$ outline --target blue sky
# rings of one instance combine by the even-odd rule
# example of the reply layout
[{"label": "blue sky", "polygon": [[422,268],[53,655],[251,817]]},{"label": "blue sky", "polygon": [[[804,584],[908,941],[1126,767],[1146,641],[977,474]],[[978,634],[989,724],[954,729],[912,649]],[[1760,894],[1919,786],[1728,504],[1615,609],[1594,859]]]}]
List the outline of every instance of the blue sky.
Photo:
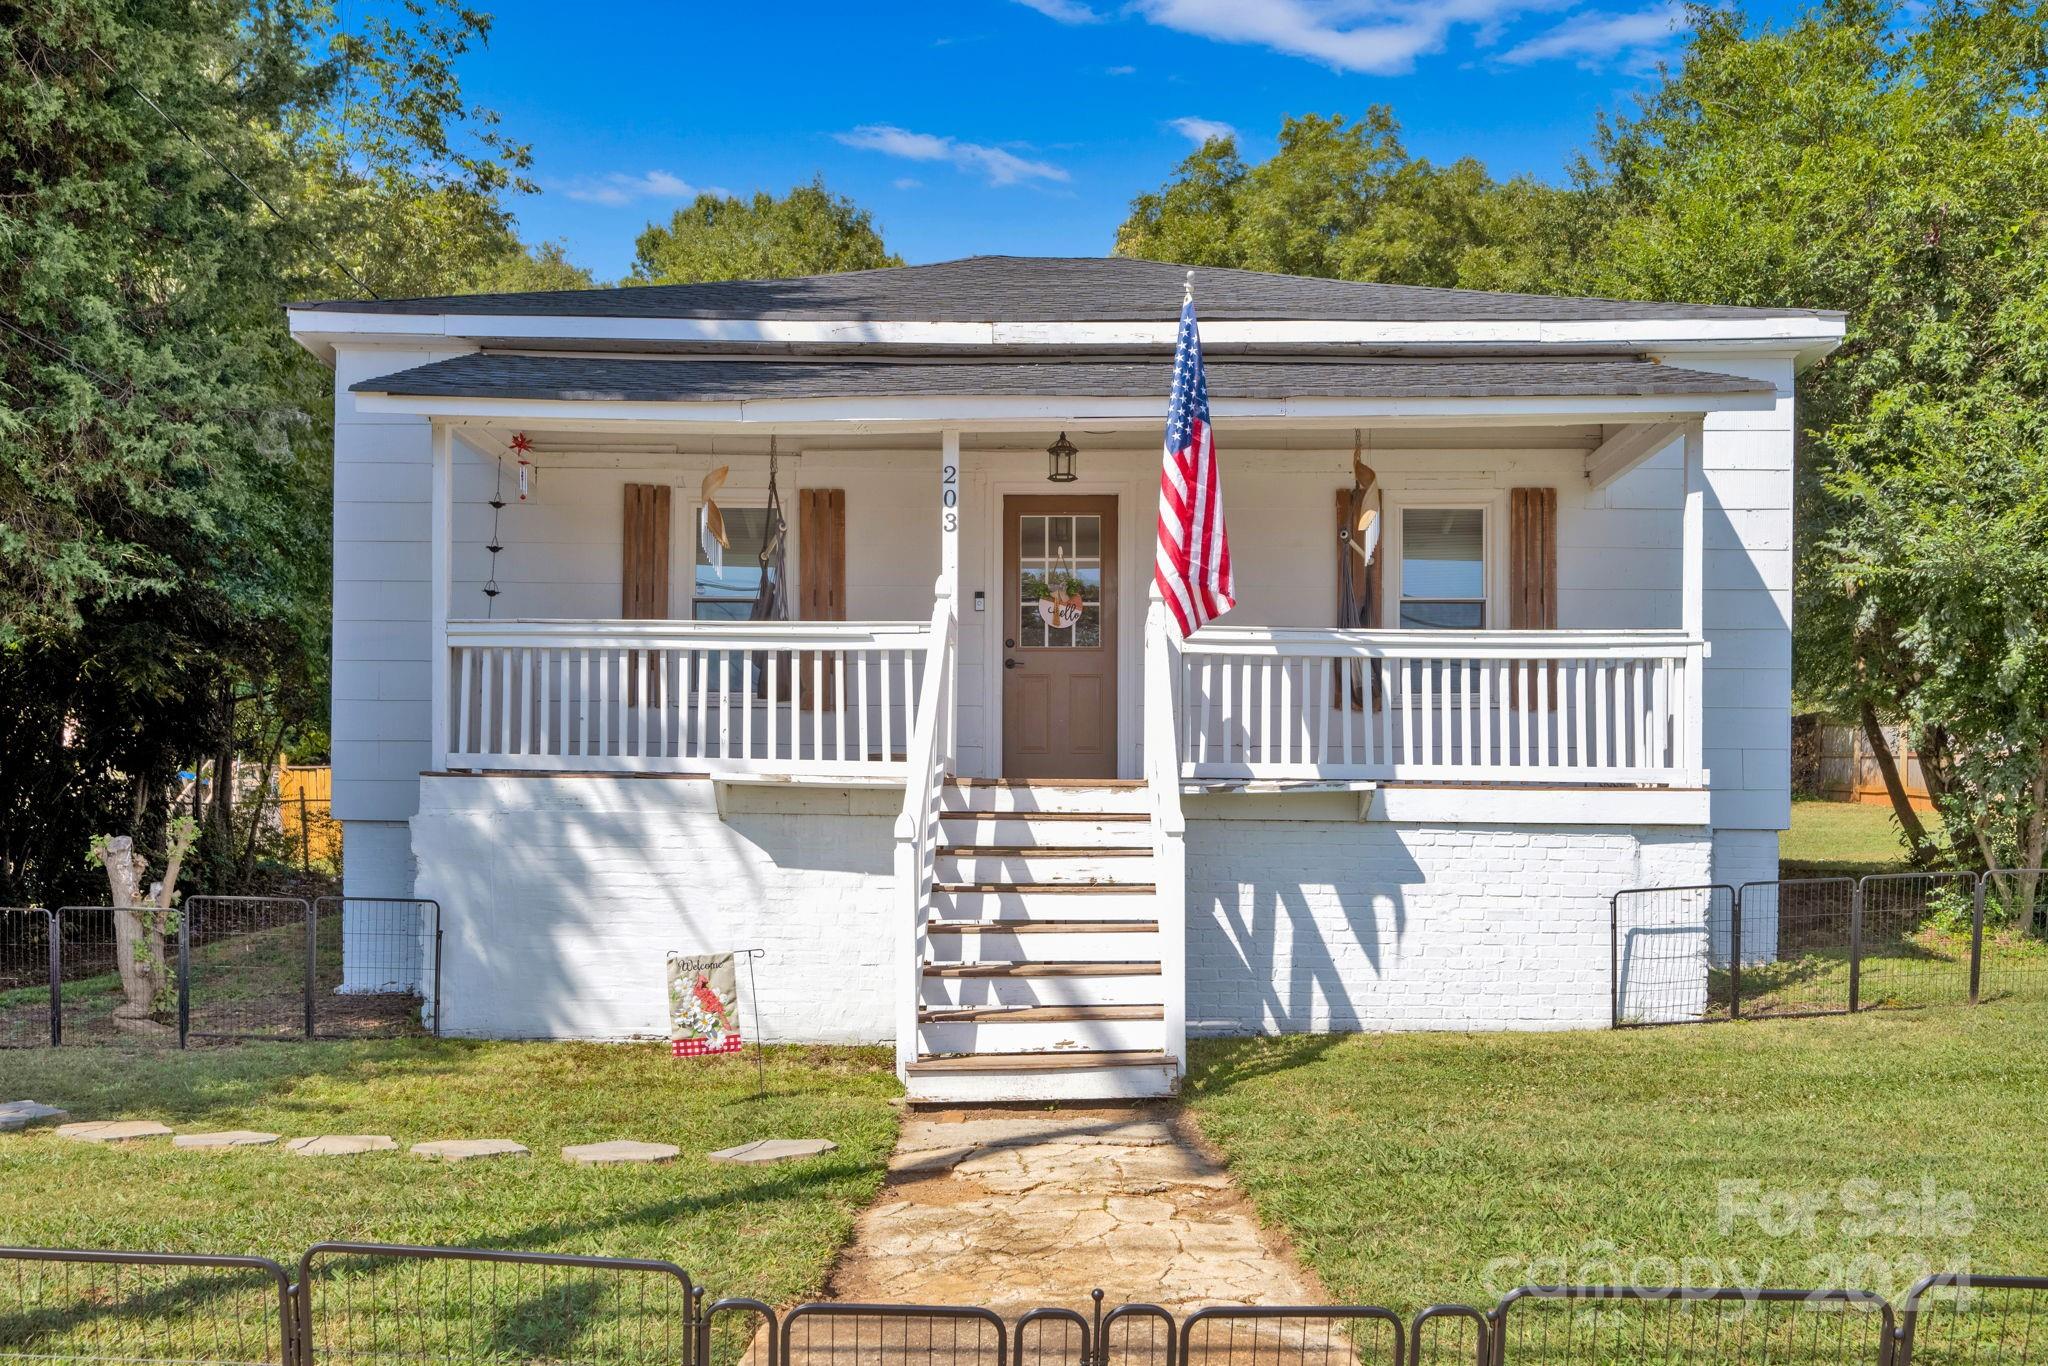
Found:
[{"label": "blue sky", "polygon": [[635,234],[701,189],[782,191],[817,174],[873,211],[891,247],[913,263],[979,253],[1103,255],[1134,194],[1159,185],[1209,126],[1235,128],[1248,157],[1269,155],[1283,115],[1357,113],[1374,101],[1394,105],[1412,152],[1440,160],[1475,154],[1495,173],[1559,178],[1567,158],[1587,143],[1597,111],[1627,108],[1676,41],[1677,7],[1666,0],[960,0],[951,4],[860,5],[615,3],[570,7],[538,0],[498,0],[491,44],[462,68],[467,93],[503,113],[507,133],[532,142],[540,194],[519,204],[521,233],[530,240],[564,240],[572,258],[609,280],[628,272]]}]

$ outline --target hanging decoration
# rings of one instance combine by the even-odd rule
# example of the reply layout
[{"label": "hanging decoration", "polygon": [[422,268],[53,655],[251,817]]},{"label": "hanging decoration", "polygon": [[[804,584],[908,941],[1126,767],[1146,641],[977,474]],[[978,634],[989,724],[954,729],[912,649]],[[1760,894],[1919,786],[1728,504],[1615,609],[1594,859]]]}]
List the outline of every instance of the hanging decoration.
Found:
[{"label": "hanging decoration", "polygon": [[[1380,504],[1375,470],[1365,462],[1366,443],[1361,429],[1355,429],[1352,462],[1353,485],[1347,499],[1345,520],[1340,529],[1340,578],[1338,598],[1338,626],[1342,629],[1373,628],[1378,622],[1376,559],[1380,541]],[[1359,711],[1368,706],[1367,689],[1371,690],[1370,704],[1376,711],[1382,704],[1383,683],[1378,665],[1361,671],[1352,683],[1349,705]]]},{"label": "hanging decoration", "polygon": [[769,450],[769,472],[764,530],[759,556],[761,574],[756,596],[750,612],[750,621],[779,621],[788,619],[785,564],[786,526],[779,499],[779,468],[777,439],[771,436]]},{"label": "hanging decoration", "polygon": [[[493,615],[496,597],[500,595],[496,574],[498,558],[503,548],[500,536],[501,513],[506,504],[503,498],[504,462],[502,455],[494,457],[495,470],[493,495],[488,504],[492,511],[492,526],[486,549],[490,557],[487,575],[482,591],[487,600],[486,615],[487,619]],[[521,434],[513,439],[513,448],[518,450],[518,442],[525,438]]]},{"label": "hanging decoration", "polygon": [[1079,623],[1085,608],[1082,582],[1076,570],[1072,548],[1055,543],[1040,588],[1040,594],[1035,605],[1037,613],[1047,626],[1054,630],[1068,629]]},{"label": "hanging decoration", "polygon": [[700,485],[699,542],[703,555],[717,577],[723,579],[723,553],[730,545],[722,514],[712,495],[723,485],[729,474],[729,466],[720,466],[709,472]]},{"label": "hanging decoration", "polygon": [[517,484],[518,500],[522,503],[527,501],[531,492],[534,467],[531,458],[533,448],[530,439],[525,433],[521,432],[514,435],[511,442],[511,449],[518,454]]}]

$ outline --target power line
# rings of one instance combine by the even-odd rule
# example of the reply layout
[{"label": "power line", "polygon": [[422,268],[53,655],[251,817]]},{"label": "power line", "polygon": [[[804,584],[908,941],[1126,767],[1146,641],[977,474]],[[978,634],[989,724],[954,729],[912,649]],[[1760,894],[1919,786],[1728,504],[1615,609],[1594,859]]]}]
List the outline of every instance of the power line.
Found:
[{"label": "power line", "polygon": [[[279,222],[288,224],[292,221],[231,167],[206,144],[175,120],[141,89],[130,82],[105,58],[87,44],[84,50],[105,68],[114,79],[137,96],[171,128],[200,150],[212,163],[272,214]],[[373,289],[345,263],[329,252],[327,260],[372,299],[379,297]]]},{"label": "power line", "polygon": [[119,387],[124,394],[133,392],[133,384],[117,386],[115,381],[80,359],[66,348],[41,338],[0,317],[0,326],[44,351],[55,356],[87,374],[110,388]]}]

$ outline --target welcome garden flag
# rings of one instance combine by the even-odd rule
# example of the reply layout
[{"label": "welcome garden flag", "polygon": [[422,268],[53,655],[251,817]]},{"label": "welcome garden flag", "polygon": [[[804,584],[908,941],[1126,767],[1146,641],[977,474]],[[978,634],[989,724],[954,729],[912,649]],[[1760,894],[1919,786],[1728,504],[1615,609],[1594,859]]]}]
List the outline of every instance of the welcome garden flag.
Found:
[{"label": "welcome garden flag", "polygon": [[673,1056],[679,1058],[738,1052],[743,1044],[739,1021],[735,954],[729,953],[700,955],[670,955],[666,966]]}]

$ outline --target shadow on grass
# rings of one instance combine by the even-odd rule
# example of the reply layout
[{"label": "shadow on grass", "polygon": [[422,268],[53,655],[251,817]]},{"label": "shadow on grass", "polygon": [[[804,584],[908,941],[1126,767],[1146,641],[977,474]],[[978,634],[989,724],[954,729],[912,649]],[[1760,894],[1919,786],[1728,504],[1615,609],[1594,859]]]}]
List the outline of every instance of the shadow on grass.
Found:
[{"label": "shadow on grass", "polygon": [[1193,1048],[1187,1087],[1190,1092],[1223,1091],[1258,1078],[1315,1063],[1353,1035],[1328,1033],[1198,1041]]}]

